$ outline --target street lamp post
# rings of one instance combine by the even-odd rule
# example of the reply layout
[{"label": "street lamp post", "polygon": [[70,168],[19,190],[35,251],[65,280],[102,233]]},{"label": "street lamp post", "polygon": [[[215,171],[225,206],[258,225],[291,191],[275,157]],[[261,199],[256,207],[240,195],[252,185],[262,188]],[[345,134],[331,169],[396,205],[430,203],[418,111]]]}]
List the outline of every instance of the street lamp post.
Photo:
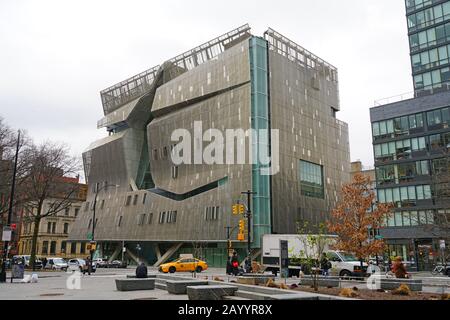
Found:
[{"label": "street lamp post", "polygon": [[246,216],[248,224],[247,243],[247,254],[248,272],[251,271],[251,243],[250,239],[251,231],[251,196],[257,194],[256,192],[252,192],[251,190],[247,190],[249,191],[241,192],[241,194],[246,194],[247,196],[247,205]]},{"label": "street lamp post", "polygon": [[[20,145],[20,131],[19,129],[16,147],[16,151],[14,164],[10,198],[9,208],[8,212],[7,225],[9,227],[11,226],[12,214],[14,203],[15,186],[16,180],[17,169],[18,157]],[[0,282],[6,282],[6,260],[8,257],[8,251],[9,241],[5,241],[3,248],[3,256],[1,268],[0,273]]]},{"label": "street lamp post", "polygon": [[[100,191],[110,186],[115,187],[119,187],[119,185],[115,185],[109,184],[110,185],[105,185],[98,189],[96,189],[95,193],[93,209],[92,231],[91,239],[91,243],[94,243],[95,241],[95,228],[96,224],[95,222],[96,206],[98,194]],[[93,259],[94,251],[96,251],[91,248],[90,252],[90,256],[91,264],[90,268],[92,268]]]}]

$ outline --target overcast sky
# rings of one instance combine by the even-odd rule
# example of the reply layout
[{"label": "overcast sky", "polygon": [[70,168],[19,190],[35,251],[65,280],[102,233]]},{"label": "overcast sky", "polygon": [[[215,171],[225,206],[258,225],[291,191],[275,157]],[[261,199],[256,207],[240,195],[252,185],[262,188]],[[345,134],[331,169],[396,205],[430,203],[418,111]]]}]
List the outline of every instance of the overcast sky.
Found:
[{"label": "overcast sky", "polygon": [[69,143],[73,154],[79,154],[93,141],[106,135],[106,130],[96,130],[96,123],[103,115],[99,91],[246,23],[250,24],[253,34],[262,35],[267,28],[271,27],[337,67],[339,71],[341,111],[338,118],[349,123],[351,160],[359,159],[366,165],[373,165],[369,112],[375,100],[412,91],[404,0],[337,0],[249,1],[179,0],[75,1],[64,0],[14,1],[0,0],[0,114],[12,127],[25,129],[39,142],[47,139]]}]

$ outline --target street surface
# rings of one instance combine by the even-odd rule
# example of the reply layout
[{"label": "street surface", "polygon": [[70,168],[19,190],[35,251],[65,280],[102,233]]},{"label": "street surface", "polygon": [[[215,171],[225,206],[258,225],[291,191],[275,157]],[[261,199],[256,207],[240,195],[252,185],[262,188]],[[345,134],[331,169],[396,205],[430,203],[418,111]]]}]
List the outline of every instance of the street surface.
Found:
[{"label": "street surface", "polygon": [[[38,283],[20,283],[20,280],[15,280],[11,284],[8,276],[8,283],[0,283],[0,300],[69,300],[73,299],[82,300],[122,300],[145,299],[180,300],[187,300],[187,295],[169,295],[166,290],[157,289],[153,290],[122,292],[116,290],[114,278],[125,278],[127,274],[134,274],[134,268],[122,269],[107,269],[99,268],[96,273],[79,277],[79,289],[71,289],[67,287],[77,287],[77,281],[67,281],[74,274],[59,271],[51,272],[35,272],[39,278]],[[422,279],[424,286],[424,292],[437,293],[450,293],[450,277],[432,276],[430,272],[414,273],[413,279]],[[225,275],[225,269],[211,268],[197,275],[197,278],[202,279],[207,278],[212,281],[216,276],[227,282],[232,281],[235,277]],[[345,281],[341,282],[341,287],[357,287],[361,289],[367,288],[365,282]],[[288,285],[299,283],[299,279],[295,278],[285,280]],[[194,276],[190,273],[175,273],[176,276],[189,277]],[[150,267],[148,273],[157,272],[157,268]],[[26,271],[26,275],[31,275],[32,271]],[[276,281],[285,281],[279,279]]]}]

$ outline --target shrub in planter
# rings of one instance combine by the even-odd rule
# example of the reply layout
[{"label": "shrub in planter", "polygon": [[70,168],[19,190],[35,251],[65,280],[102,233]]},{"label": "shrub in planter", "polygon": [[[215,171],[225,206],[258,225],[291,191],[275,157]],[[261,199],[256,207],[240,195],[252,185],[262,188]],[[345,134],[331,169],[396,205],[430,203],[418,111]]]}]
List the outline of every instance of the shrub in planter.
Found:
[{"label": "shrub in planter", "polygon": [[392,291],[393,296],[394,295],[398,295],[409,296],[411,293],[411,291],[408,285],[404,284],[402,284],[396,289]]},{"label": "shrub in planter", "polygon": [[339,296],[350,298],[353,298],[358,296],[360,295],[351,288],[344,288],[339,292]]}]

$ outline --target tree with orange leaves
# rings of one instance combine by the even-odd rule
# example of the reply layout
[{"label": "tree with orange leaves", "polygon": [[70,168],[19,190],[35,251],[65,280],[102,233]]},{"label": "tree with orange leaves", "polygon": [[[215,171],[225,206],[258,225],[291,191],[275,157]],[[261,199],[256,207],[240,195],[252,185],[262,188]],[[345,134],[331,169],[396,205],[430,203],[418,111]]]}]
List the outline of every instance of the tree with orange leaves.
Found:
[{"label": "tree with orange leaves", "polygon": [[332,218],[327,224],[329,231],[338,235],[338,239],[335,248],[340,250],[354,253],[357,258],[361,261],[361,269],[362,271],[363,261],[369,257],[383,252],[385,247],[383,239],[370,239],[369,230],[382,228],[383,222],[391,213],[392,204],[381,204],[375,202],[375,194],[370,185],[370,178],[358,173],[354,177],[352,182],[347,184],[342,187],[342,197],[340,201],[332,212]]}]

